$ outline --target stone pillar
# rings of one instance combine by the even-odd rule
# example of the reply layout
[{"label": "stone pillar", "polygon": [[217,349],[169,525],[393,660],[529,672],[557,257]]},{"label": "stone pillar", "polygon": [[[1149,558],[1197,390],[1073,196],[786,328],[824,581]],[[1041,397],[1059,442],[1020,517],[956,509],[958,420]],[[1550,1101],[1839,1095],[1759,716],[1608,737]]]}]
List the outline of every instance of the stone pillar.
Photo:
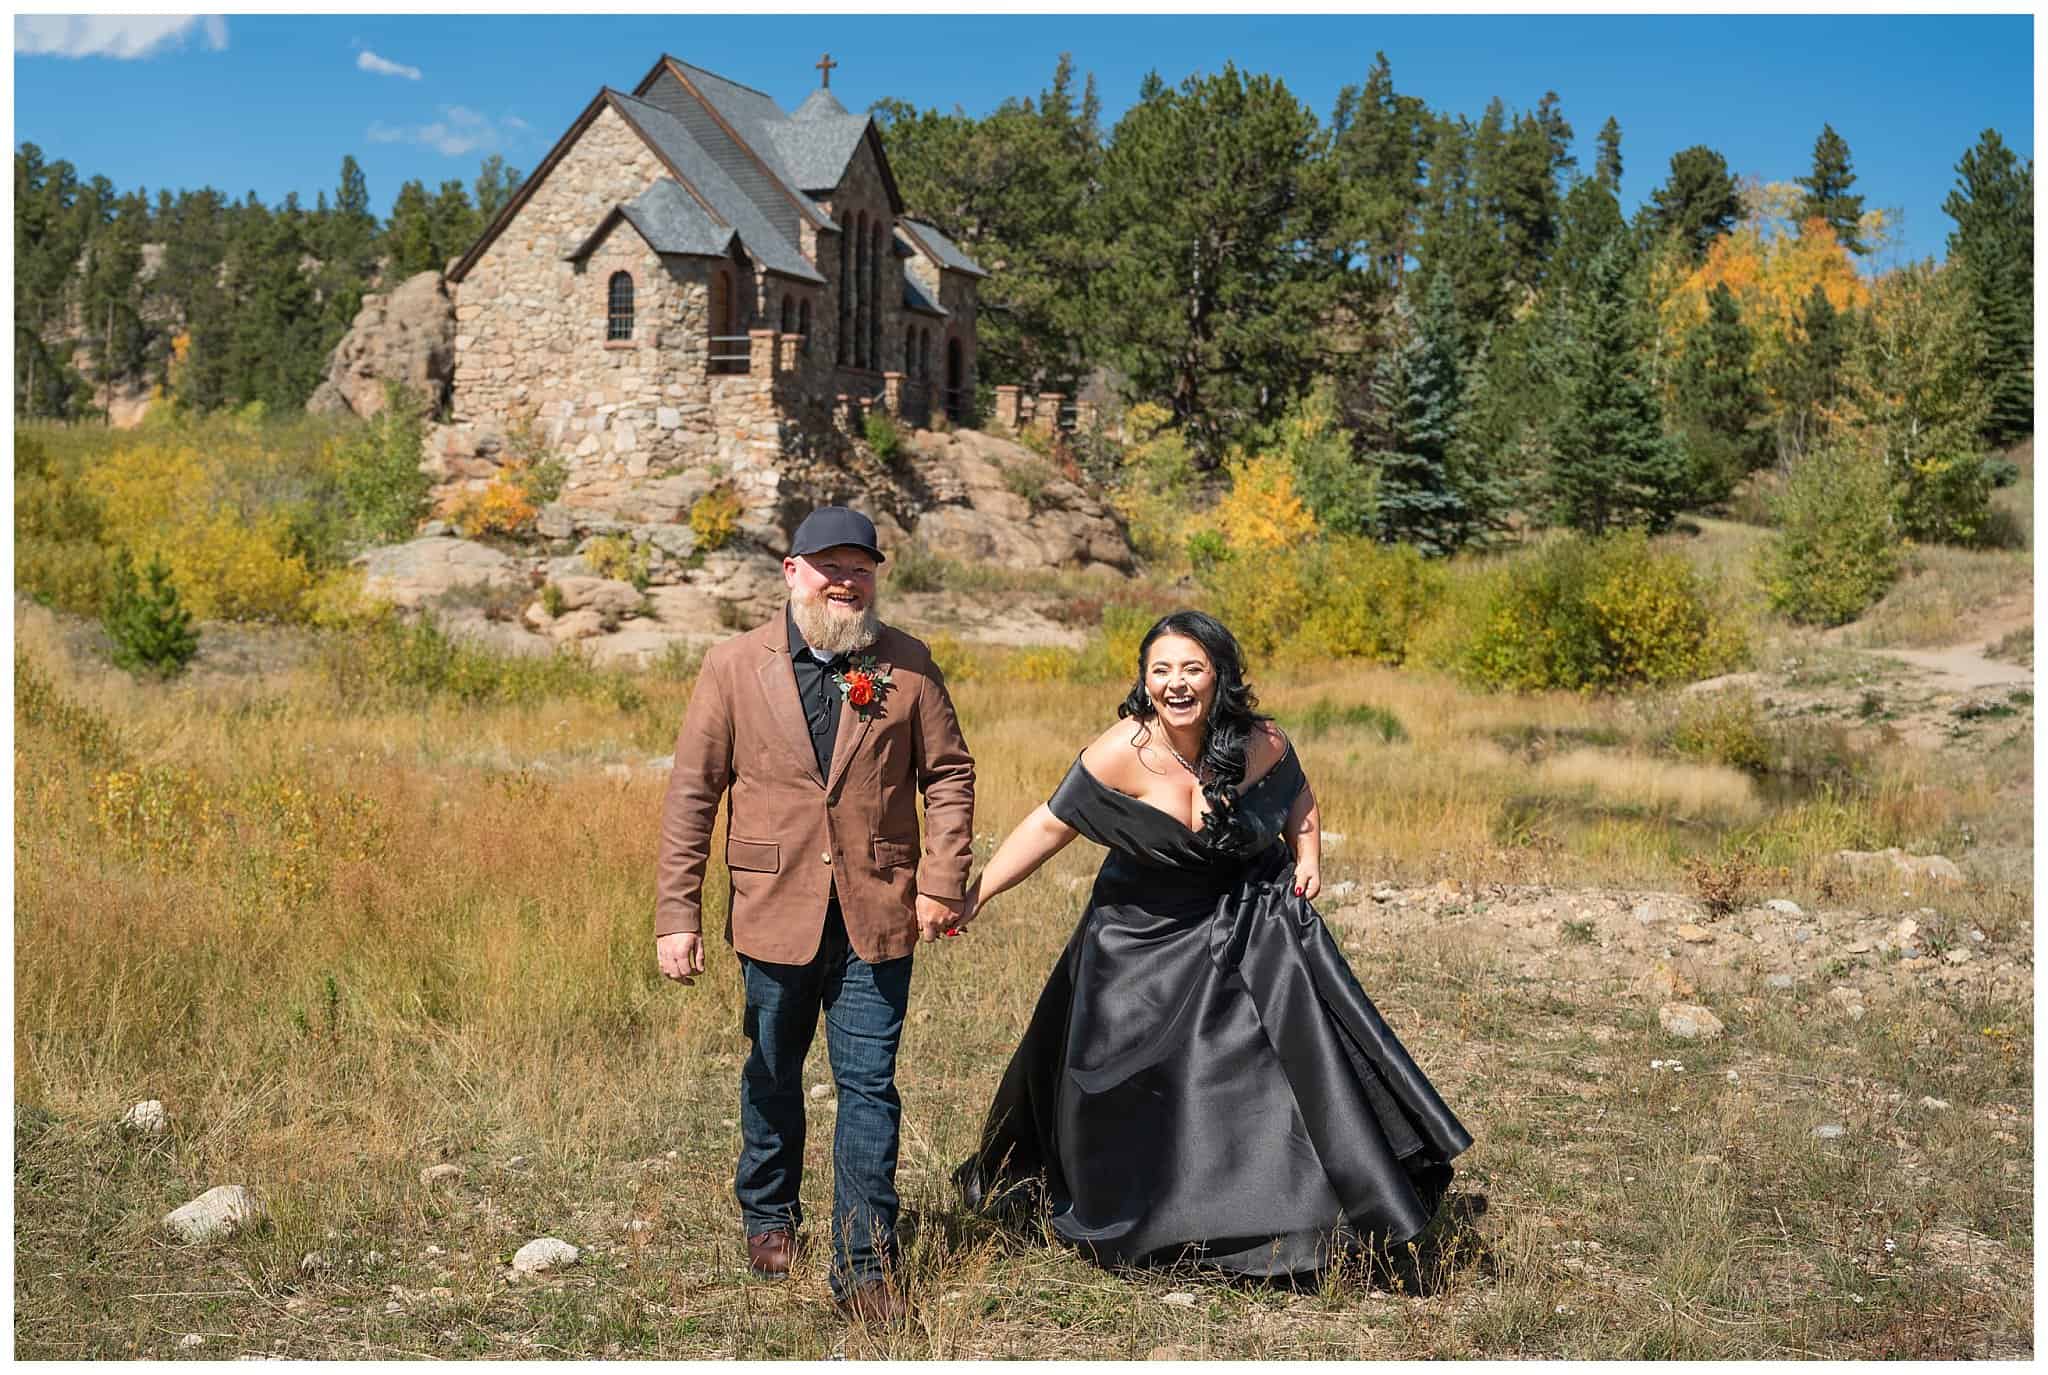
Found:
[{"label": "stone pillar", "polygon": [[1013,385],[1004,385],[995,387],[995,423],[1014,432],[1021,429],[1021,387]]},{"label": "stone pillar", "polygon": [[805,337],[797,332],[777,335],[778,372],[793,373],[800,367],[801,348]]},{"label": "stone pillar", "polygon": [[1059,413],[1065,394],[1057,391],[1037,393],[1032,420],[1033,427],[1048,434],[1057,432]]},{"label": "stone pillar", "polygon": [[1084,400],[1076,402],[1076,432],[1086,433],[1093,430],[1097,422],[1098,412],[1097,402]]},{"label": "stone pillar", "polygon": [[771,329],[753,329],[748,331],[750,342],[750,352],[748,374],[753,377],[772,378],[776,372],[778,331]]},{"label": "stone pillar", "polygon": [[900,418],[903,414],[905,374],[899,371],[884,371],[883,376],[882,407],[892,416]]}]

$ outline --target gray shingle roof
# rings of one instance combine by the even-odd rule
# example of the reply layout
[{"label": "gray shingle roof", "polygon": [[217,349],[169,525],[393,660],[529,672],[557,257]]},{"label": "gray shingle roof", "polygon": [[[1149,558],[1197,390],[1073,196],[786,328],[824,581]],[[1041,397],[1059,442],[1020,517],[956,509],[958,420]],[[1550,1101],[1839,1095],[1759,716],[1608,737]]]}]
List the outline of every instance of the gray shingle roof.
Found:
[{"label": "gray shingle roof", "polygon": [[791,118],[767,95],[680,60],[670,58],[718,113],[791,191],[822,219],[825,213],[804,192],[835,188],[867,119],[861,116],[842,116],[858,125],[851,140],[845,140],[844,154],[836,165],[826,168],[835,141],[793,135]]},{"label": "gray shingle roof", "polygon": [[959,271],[978,277],[986,277],[990,274],[961,251],[952,241],[934,227],[925,222],[905,218],[902,222],[910,227],[919,241],[927,247],[943,268]]},{"label": "gray shingle roof", "polygon": [[793,119],[801,120],[827,116],[843,116],[848,113],[842,103],[830,92],[829,87],[819,86],[809,95],[789,117]]},{"label": "gray shingle roof", "polygon": [[632,202],[622,205],[619,210],[657,253],[724,256],[729,250],[735,232],[729,227],[718,225],[690,192],[672,179],[662,178]]},{"label": "gray shingle roof", "polygon": [[743,245],[771,271],[817,284],[825,281],[796,246],[731,179],[723,169],[702,149],[680,120],[658,106],[616,91],[614,97],[627,117],[640,128],[681,175],[710,202],[737,233]]},{"label": "gray shingle roof", "polygon": [[905,272],[904,277],[904,304],[908,308],[934,314],[943,318],[950,314],[927,294],[913,273]]},{"label": "gray shingle roof", "polygon": [[836,187],[856,151],[871,120],[864,115],[841,115],[788,120],[769,127],[770,135],[794,185],[806,191],[829,191]]}]

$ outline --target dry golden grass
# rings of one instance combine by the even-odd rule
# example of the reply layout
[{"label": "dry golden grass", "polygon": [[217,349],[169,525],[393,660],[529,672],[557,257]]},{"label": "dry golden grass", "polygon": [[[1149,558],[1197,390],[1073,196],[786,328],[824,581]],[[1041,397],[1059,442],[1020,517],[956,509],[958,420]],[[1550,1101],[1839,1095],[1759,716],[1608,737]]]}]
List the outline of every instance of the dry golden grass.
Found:
[{"label": "dry golden grass", "polygon": [[[657,978],[648,937],[659,768],[688,686],[648,677],[645,706],[401,710],[341,700],[314,669],[247,684],[153,687],[69,659],[45,620],[27,615],[18,640],[32,667],[86,715],[16,721],[16,1353],[28,1357],[167,1356],[196,1331],[206,1356],[1127,1357],[1710,1357],[2023,1354],[2030,1349],[2030,1007],[1939,987],[1851,1022],[1820,1000],[1761,997],[1762,969],[1734,969],[1711,993],[1730,1035],[1683,1051],[1683,1076],[1647,1068],[1670,1050],[1629,969],[1594,963],[1542,976],[1492,944],[1392,919],[1342,934],[1365,985],[1478,1138],[1459,1185],[1491,1208],[1457,1238],[1484,1256],[1447,1266],[1429,1297],[1399,1297],[1352,1272],[1304,1293],[1097,1270],[1061,1249],[960,1212],[947,1187],[1100,857],[1079,844],[993,908],[971,937],[923,951],[901,1061],[908,1281],[921,1316],[905,1333],[850,1330],[832,1314],[817,1257],[780,1287],[747,1279],[731,1191],[741,1037],[735,960],[714,942],[707,979],[685,991]],[[1269,710],[1376,706],[1400,722],[1402,739],[1341,722],[1300,743],[1332,833],[1324,879],[1686,888],[1685,860],[1763,842],[1813,860],[1844,837],[1930,848],[1962,827],[2011,826],[2012,796],[1907,753],[1885,754],[1851,793],[1768,807],[1745,777],[1663,753],[1658,716],[1627,700],[1479,697],[1417,674],[1330,664],[1260,681]],[[1115,688],[973,680],[956,691],[979,768],[980,850],[1046,795],[1112,708]],[[208,1248],[170,1246],[155,1225],[172,1206],[225,1181],[257,1187],[274,1213],[266,1231]],[[509,1252],[543,1234],[585,1247],[583,1263],[542,1283],[506,1284]],[[2031,893],[1976,885],[1952,914],[2009,940]],[[805,1193],[813,1220],[827,1217],[830,1106],[815,1110]],[[159,1140],[124,1138],[112,1124],[141,1098],[161,1098],[173,1124]],[[1772,893],[1818,903],[1818,872],[1794,863]],[[446,1160],[466,1169],[455,1185],[423,1185],[420,1169]],[[706,927],[722,924],[723,875],[713,868]],[[1922,1093],[1953,1101],[1949,1116],[1915,1115]],[[1850,1126],[1838,1142],[1813,1140],[1821,1119]]]}]

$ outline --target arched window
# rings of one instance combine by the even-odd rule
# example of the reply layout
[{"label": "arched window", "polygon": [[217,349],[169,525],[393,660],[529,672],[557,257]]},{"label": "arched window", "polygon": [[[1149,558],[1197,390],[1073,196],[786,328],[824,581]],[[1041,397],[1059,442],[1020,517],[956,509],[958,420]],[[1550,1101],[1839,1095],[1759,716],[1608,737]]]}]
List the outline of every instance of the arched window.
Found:
[{"label": "arched window", "polygon": [[786,293],[782,300],[781,319],[781,332],[786,334],[796,332],[796,312],[794,299]]},{"label": "arched window", "polygon": [[800,347],[804,352],[808,352],[811,327],[811,301],[807,298],[801,302],[799,310],[798,332],[801,337]]},{"label": "arched window", "polygon": [[913,377],[916,375],[915,362],[915,330],[906,326],[903,342],[902,362],[901,367],[903,371]]},{"label": "arched window", "polygon": [[707,371],[713,374],[745,373],[746,361],[736,342],[735,307],[730,273],[721,267],[711,276],[709,293]]},{"label": "arched window", "polygon": [[839,324],[835,345],[835,363],[845,365],[850,361],[849,354],[850,331],[849,326],[852,297],[852,285],[851,236],[849,227],[840,233],[839,271],[837,285],[839,302],[838,316]]},{"label": "arched window", "polygon": [[633,336],[634,324],[634,284],[630,274],[621,270],[610,277],[608,288],[608,321],[606,337],[608,341],[630,340]]},{"label": "arched window", "polygon": [[881,289],[883,262],[885,255],[883,226],[877,222],[871,227],[870,270],[870,289],[872,301],[869,329],[870,346],[873,359],[872,366],[879,370],[882,365],[881,356],[883,335],[882,330]]}]

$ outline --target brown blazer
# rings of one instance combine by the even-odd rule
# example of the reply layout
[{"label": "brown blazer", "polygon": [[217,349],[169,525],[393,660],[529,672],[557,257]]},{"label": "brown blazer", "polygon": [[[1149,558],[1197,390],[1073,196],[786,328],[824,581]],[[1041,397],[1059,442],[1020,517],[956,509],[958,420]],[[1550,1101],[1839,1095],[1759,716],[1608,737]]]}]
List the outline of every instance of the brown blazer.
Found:
[{"label": "brown blazer", "polygon": [[[971,863],[974,768],[941,674],[923,642],[886,625],[867,654],[892,677],[881,703],[864,713],[843,702],[829,777],[820,778],[797,690],[783,614],[769,623],[713,647],[704,660],[682,725],[662,813],[657,866],[656,935],[700,931],[702,889],[719,799],[729,792],[725,857],[732,885],[726,938],[741,954],[772,963],[805,964],[819,949],[829,892],[835,886],[854,953],[871,964],[909,954],[918,940],[914,901],[919,893],[949,900],[962,899]],[[920,849],[916,799],[924,795],[926,832]]]}]

